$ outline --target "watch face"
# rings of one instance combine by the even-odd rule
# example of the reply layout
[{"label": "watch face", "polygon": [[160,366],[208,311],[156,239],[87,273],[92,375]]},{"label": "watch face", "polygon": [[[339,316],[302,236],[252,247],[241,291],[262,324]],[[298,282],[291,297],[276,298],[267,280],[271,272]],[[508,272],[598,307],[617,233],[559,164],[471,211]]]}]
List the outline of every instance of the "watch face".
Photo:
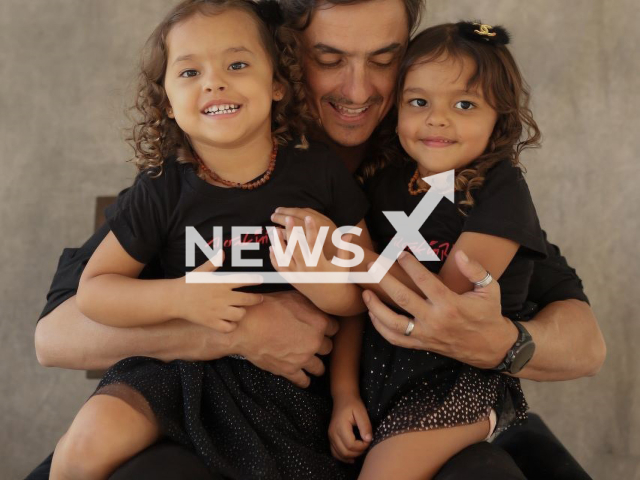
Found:
[{"label": "watch face", "polygon": [[515,357],[511,364],[510,373],[514,374],[519,372],[529,362],[533,355],[535,350],[535,343],[531,341],[526,343],[515,353]]}]

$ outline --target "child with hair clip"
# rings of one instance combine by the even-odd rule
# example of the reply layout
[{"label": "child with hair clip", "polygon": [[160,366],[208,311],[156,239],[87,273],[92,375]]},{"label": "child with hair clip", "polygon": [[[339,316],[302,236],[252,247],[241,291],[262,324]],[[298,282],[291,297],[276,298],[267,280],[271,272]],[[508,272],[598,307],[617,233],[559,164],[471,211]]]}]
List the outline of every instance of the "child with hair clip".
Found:
[{"label": "child with hair clip", "polygon": [[[275,26],[279,23],[277,3],[242,0],[186,0],[173,8],[148,39],[136,105],[140,118],[132,134],[139,174],[133,186],[105,213],[111,231],[92,256],[82,275],[77,296],[79,310],[96,322],[119,327],[137,327],[182,319],[228,333],[236,329],[249,306],[262,302],[262,293],[294,288],[288,285],[186,283],[186,231],[192,228],[227,259],[219,271],[275,271],[271,265],[270,238],[265,229],[278,205],[292,205],[321,211],[336,224],[363,226],[368,201],[344,165],[319,145],[308,145],[304,136],[305,105],[298,79],[288,75],[297,65],[279,65]],[[236,354],[209,362],[174,361],[167,363],[144,356],[124,359],[110,368],[55,449],[50,478],[101,479],[162,436],[192,448],[214,473],[229,479],[309,478],[310,472],[321,478],[343,478],[343,468],[330,454],[326,433],[332,402],[322,378],[313,379],[310,388],[302,389],[285,379],[262,370]],[[302,284],[295,287],[326,313],[347,316],[365,311],[357,285]],[[159,254],[167,278],[160,280],[141,280],[137,278],[144,265]],[[196,248],[195,272],[215,271],[223,256],[209,260],[202,251]],[[229,267],[233,245],[253,243],[243,254],[243,262],[251,261],[251,267]],[[301,271],[300,250],[295,250],[292,266],[275,268],[284,271]],[[312,220],[306,223],[308,236],[314,239],[318,228]],[[332,268],[323,254],[317,269]],[[214,227],[222,227],[223,239],[213,237]],[[233,227],[246,227],[246,231],[233,238]],[[281,228],[276,241],[284,248],[285,239]],[[286,239],[292,234],[292,223],[286,222]],[[344,250],[337,250],[337,257],[345,259]]]},{"label": "child with hair clip", "polygon": [[[383,211],[413,212],[430,187],[422,178],[451,170],[455,170],[455,203],[443,198],[419,230],[427,244],[400,246],[407,250],[431,248],[441,261],[423,262],[452,291],[460,294],[474,288],[457,266],[470,257],[485,266],[501,287],[503,315],[515,320],[526,320],[526,294],[534,260],[546,256],[545,244],[532,200],[520,166],[520,154],[524,148],[537,146],[540,134],[530,110],[528,89],[507,46],[510,37],[503,28],[467,22],[434,26],[417,35],[411,42],[399,71],[397,94],[398,121],[397,136],[404,152],[403,159],[381,167],[365,183],[372,206],[367,222],[378,251],[382,251],[397,233]],[[482,370],[428,351],[393,346],[368,321],[362,337],[362,325],[352,321],[342,327],[335,340],[330,377],[335,406],[329,431],[332,451],[341,461],[351,462],[368,450],[360,479],[431,479],[446,461],[467,446],[482,441],[511,424],[525,420],[527,407],[518,379],[493,370]],[[390,273],[417,292],[421,292],[396,262]],[[409,341],[414,323],[397,322]],[[390,298],[376,285],[365,285],[390,304]],[[514,342],[521,326],[513,322]],[[378,257],[368,251],[365,264]]]}]

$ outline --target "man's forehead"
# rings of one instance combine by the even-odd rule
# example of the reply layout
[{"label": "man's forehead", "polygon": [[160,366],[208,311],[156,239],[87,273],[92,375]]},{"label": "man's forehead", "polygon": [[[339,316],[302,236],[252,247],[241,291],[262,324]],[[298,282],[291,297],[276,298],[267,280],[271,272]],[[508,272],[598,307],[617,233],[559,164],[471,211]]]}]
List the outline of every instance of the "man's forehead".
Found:
[{"label": "man's forehead", "polygon": [[407,24],[406,11],[403,0],[367,0],[353,4],[339,5],[326,3],[320,6],[313,12],[309,26],[304,30],[304,38],[308,48],[320,47],[326,50],[327,48],[349,54],[369,54],[389,48],[392,44],[406,44],[409,34]]}]

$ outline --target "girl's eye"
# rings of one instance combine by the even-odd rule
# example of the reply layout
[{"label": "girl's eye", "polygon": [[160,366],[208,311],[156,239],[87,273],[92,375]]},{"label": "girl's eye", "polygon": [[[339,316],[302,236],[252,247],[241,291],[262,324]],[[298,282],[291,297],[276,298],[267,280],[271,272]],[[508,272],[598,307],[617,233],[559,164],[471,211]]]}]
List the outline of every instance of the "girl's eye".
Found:
[{"label": "girl's eye", "polygon": [[247,63],[243,62],[236,62],[234,63],[233,63],[229,66],[229,70],[240,70],[245,68],[249,65]]},{"label": "girl's eye", "polygon": [[472,102],[466,101],[460,101],[455,104],[455,108],[461,109],[464,110],[470,110],[474,108],[475,108],[475,106]]},{"label": "girl's eye", "polygon": [[191,69],[187,70],[186,70],[180,73],[180,77],[187,78],[195,77],[199,73],[195,70]]},{"label": "girl's eye", "polygon": [[427,105],[427,101],[425,99],[417,98],[418,99],[413,99],[408,102],[410,104],[409,105],[417,107],[423,107]]}]

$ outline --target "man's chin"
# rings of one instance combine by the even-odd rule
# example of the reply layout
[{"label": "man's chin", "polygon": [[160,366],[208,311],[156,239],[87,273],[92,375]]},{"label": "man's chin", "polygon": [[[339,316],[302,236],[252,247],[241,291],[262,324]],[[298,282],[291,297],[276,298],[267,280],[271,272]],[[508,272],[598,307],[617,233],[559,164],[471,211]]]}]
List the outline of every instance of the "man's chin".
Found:
[{"label": "man's chin", "polygon": [[325,133],[333,142],[343,147],[355,147],[360,146],[367,142],[375,129],[365,125],[352,126],[346,127],[334,124],[323,124]]}]

